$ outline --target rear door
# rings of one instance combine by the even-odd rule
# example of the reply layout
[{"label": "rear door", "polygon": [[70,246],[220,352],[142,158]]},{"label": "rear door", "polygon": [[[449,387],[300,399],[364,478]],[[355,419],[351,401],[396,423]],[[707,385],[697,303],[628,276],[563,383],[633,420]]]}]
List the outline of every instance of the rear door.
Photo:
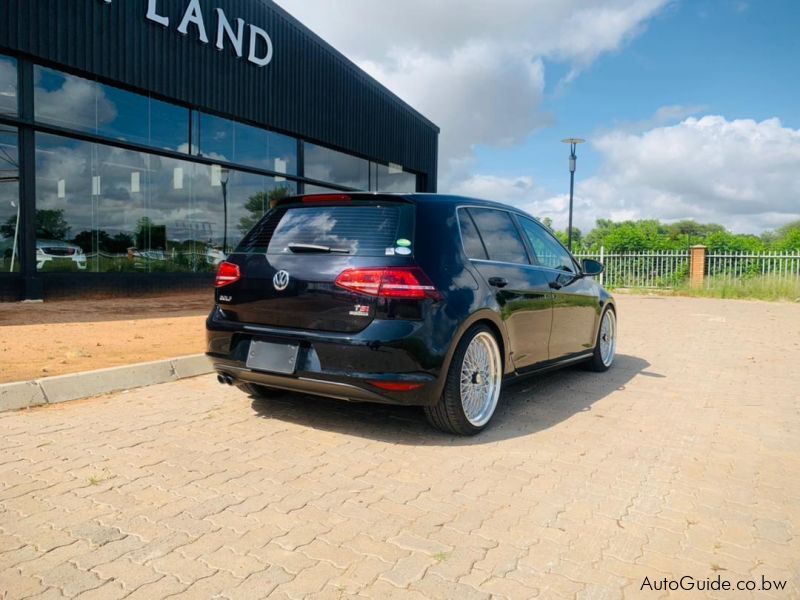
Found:
[{"label": "rear door", "polygon": [[548,346],[552,317],[552,301],[547,279],[541,270],[533,267],[523,241],[510,213],[503,210],[478,207],[460,208],[458,212],[465,252],[492,290],[501,309],[501,316],[505,323],[515,368],[521,370],[548,359]]},{"label": "rear door", "polygon": [[571,354],[590,351],[594,344],[594,335],[599,308],[599,299],[594,285],[588,279],[579,277],[578,267],[569,253],[554,236],[540,224],[531,219],[518,215],[517,218],[530,246],[535,261],[540,268],[553,292],[553,317],[549,348],[550,359],[562,358]]},{"label": "rear door", "polygon": [[336,278],[347,268],[378,266],[404,266],[409,264],[412,256],[415,206],[405,201],[387,199],[326,201],[310,196],[304,202],[278,206],[270,211],[248,234],[234,253],[227,260],[240,266],[240,281],[218,290],[217,299],[228,318],[241,322],[288,328],[351,333],[364,329],[374,319],[376,299],[365,295],[354,301],[352,293],[335,285]]}]

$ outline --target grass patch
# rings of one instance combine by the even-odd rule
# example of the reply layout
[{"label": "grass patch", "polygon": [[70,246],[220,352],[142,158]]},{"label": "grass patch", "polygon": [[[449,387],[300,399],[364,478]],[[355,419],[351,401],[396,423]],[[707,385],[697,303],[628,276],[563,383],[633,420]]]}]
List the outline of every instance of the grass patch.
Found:
[{"label": "grass patch", "polygon": [[736,280],[710,278],[706,280],[704,287],[695,289],[686,284],[673,289],[674,294],[687,296],[730,299],[752,299],[772,301],[781,301],[800,302],[800,279],[783,279],[772,276],[758,276]]}]

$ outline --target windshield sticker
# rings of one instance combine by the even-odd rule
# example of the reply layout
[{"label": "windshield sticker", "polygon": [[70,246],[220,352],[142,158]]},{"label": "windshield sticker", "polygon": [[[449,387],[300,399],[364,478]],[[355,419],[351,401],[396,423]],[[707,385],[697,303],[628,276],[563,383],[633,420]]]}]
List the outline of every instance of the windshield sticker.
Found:
[{"label": "windshield sticker", "polygon": [[403,238],[397,240],[396,245],[400,247],[410,247],[411,245],[411,241],[407,239]]},{"label": "windshield sticker", "polygon": [[396,254],[406,256],[411,254],[412,252],[410,248],[404,247],[398,247],[394,249]]},{"label": "windshield sticker", "polygon": [[385,251],[385,255],[388,256],[394,256],[395,254],[395,248],[386,248]]}]

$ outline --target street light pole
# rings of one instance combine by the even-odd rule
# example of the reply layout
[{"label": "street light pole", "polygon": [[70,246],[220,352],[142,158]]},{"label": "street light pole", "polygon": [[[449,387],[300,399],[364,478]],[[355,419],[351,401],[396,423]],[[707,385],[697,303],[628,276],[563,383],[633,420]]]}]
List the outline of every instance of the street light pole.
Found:
[{"label": "street light pole", "polygon": [[227,188],[230,170],[226,168],[221,168],[221,177],[220,182],[222,187],[224,211],[223,234],[223,253],[227,258],[228,250],[228,213],[227,192]]},{"label": "street light pole", "polygon": [[568,138],[561,141],[570,145],[569,167],[570,173],[570,189],[569,212],[568,235],[568,250],[572,252],[573,224],[573,208],[574,186],[574,179],[576,168],[577,159],[576,150],[577,145],[585,142],[585,140],[578,138]]}]

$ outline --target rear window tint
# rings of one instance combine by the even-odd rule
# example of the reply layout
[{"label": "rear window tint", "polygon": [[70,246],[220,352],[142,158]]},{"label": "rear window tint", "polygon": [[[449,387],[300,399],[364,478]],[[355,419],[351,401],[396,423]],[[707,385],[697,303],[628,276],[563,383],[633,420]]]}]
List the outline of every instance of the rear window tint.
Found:
[{"label": "rear window tint", "polygon": [[500,210],[477,208],[470,208],[469,213],[473,218],[491,260],[495,261],[522,264],[530,264],[526,250],[517,228],[508,212]]},{"label": "rear window tint", "polygon": [[360,256],[384,256],[398,247],[398,240],[412,240],[413,226],[413,205],[393,204],[373,204],[353,206],[299,206],[279,207],[269,212],[244,238],[237,251],[246,253],[263,252],[270,254],[292,254],[289,244],[302,244],[328,247],[335,251]]}]

